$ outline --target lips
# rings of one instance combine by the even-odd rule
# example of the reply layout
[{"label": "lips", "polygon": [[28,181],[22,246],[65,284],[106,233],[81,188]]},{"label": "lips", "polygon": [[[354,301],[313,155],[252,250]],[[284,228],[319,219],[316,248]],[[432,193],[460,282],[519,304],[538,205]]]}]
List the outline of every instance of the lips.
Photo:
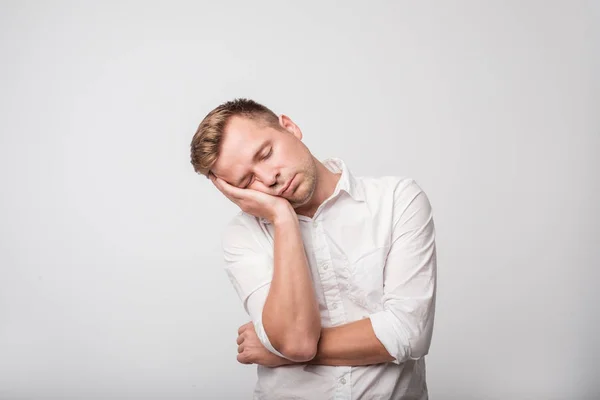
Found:
[{"label": "lips", "polygon": [[288,189],[291,185],[295,177],[295,174],[288,182],[284,188],[278,193],[279,196],[283,195]]}]

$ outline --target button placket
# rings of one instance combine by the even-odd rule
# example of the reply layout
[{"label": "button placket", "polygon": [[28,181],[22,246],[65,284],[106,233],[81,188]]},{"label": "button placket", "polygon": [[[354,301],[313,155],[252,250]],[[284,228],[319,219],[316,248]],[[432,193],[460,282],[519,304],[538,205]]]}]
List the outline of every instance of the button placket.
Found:
[{"label": "button placket", "polygon": [[336,388],[335,399],[352,399],[352,388],[351,381],[352,383],[351,374],[352,374],[351,367],[337,367],[340,368],[340,375],[338,375]]},{"label": "button placket", "polygon": [[331,322],[334,326],[345,323],[347,319],[344,312],[339,284],[332,263],[331,255],[326,240],[326,236],[323,230],[323,225],[314,220],[314,225],[317,225],[313,232],[313,241],[315,245],[315,260],[323,291],[325,305],[329,311],[329,317]]}]

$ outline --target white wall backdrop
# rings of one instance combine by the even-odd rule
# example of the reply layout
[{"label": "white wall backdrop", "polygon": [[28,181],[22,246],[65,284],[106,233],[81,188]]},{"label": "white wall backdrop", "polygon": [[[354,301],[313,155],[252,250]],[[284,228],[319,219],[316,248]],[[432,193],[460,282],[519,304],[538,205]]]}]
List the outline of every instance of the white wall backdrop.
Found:
[{"label": "white wall backdrop", "polygon": [[342,157],[355,175],[403,175],[415,178],[427,192],[434,207],[438,236],[439,290],[433,343],[427,360],[430,397],[437,400],[526,399],[600,399],[600,315],[596,290],[600,277],[600,166],[596,156],[600,149],[600,4],[592,1],[513,1],[361,2],[166,2],[2,2],[0,16],[0,399],[249,399],[256,379],[255,367],[236,363],[237,328],[248,320],[221,266],[220,231],[237,209],[190,167],[189,142],[201,118],[219,103],[238,97],[252,97],[298,122],[315,157]]}]

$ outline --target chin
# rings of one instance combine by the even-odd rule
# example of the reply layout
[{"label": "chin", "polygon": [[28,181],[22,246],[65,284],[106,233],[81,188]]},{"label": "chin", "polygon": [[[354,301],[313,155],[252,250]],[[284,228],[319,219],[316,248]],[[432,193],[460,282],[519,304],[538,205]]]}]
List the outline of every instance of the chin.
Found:
[{"label": "chin", "polygon": [[295,194],[296,195],[301,195],[299,196],[295,196],[291,199],[288,199],[288,200],[294,208],[298,208],[303,206],[310,202],[311,198],[312,198],[313,192],[308,193],[304,192],[298,193],[298,189],[302,188],[299,186]]}]

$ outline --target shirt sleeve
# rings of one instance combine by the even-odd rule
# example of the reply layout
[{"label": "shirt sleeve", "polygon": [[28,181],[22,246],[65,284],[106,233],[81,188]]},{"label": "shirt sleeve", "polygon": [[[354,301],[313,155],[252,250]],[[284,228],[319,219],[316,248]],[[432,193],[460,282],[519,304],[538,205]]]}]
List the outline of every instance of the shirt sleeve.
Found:
[{"label": "shirt sleeve", "polygon": [[408,360],[417,360],[428,353],[432,335],[435,309],[436,281],[436,257],[435,232],[431,205],[426,195],[414,181],[398,184],[394,193],[393,225],[391,245],[384,269],[384,285],[383,310],[369,316],[376,336],[389,353],[395,358],[394,363],[399,364]]},{"label": "shirt sleeve", "polygon": [[229,223],[222,237],[222,245],[225,264],[224,268],[247,313],[251,317],[257,336],[265,348],[280,357],[287,358],[273,347],[264,329],[262,322],[262,312],[269,290],[273,272],[274,259],[270,256],[271,252],[263,246],[257,238],[258,226],[251,225],[258,223],[240,214]]}]

